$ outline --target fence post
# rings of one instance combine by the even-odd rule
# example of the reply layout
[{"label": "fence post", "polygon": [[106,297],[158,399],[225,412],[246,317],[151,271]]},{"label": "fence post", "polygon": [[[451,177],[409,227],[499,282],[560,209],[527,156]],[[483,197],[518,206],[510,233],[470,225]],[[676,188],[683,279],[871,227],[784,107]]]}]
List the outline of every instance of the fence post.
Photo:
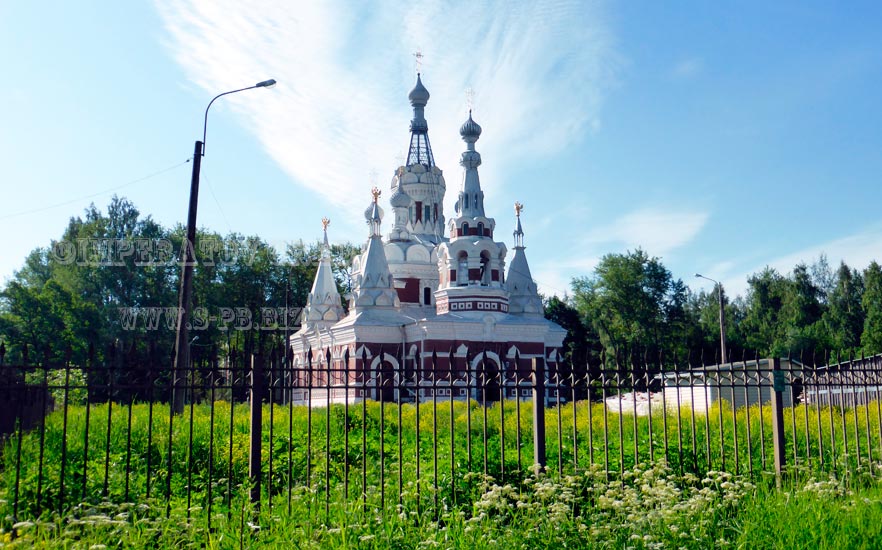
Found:
[{"label": "fence post", "polygon": [[545,378],[544,359],[534,357],[532,361],[533,395],[533,430],[534,452],[534,464],[539,464],[544,471],[546,464],[546,442],[545,437],[546,433],[545,424]]},{"label": "fence post", "polygon": [[259,509],[261,490],[261,462],[262,440],[262,410],[263,388],[263,356],[252,354],[251,361],[250,415],[250,440],[249,463],[249,474],[251,485],[250,498],[256,509]]},{"label": "fence post", "polygon": [[772,380],[773,384],[771,395],[772,425],[773,433],[774,461],[776,480],[776,485],[780,487],[782,472],[786,463],[784,421],[783,414],[783,399],[785,388],[785,378],[784,371],[781,370],[780,359],[776,358],[769,359],[771,367]]}]

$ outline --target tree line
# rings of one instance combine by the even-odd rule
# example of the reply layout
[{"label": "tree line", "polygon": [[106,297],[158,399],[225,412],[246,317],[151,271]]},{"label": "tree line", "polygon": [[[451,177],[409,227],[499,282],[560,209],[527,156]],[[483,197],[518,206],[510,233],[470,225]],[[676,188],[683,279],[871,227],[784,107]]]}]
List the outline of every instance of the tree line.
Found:
[{"label": "tree line", "polygon": [[[567,357],[575,362],[598,364],[602,361],[634,361],[641,363],[715,364],[720,362],[719,290],[693,292],[681,279],[675,279],[660,259],[638,250],[605,255],[590,275],[573,279],[569,297],[546,299],[546,316],[568,329],[565,347]],[[861,271],[842,263],[834,270],[823,255],[810,265],[799,263],[787,274],[768,267],[749,277],[746,295],[731,299],[723,293],[728,361],[772,356],[802,358],[818,364],[851,356],[870,355],[882,352],[882,267],[874,261]]]}]

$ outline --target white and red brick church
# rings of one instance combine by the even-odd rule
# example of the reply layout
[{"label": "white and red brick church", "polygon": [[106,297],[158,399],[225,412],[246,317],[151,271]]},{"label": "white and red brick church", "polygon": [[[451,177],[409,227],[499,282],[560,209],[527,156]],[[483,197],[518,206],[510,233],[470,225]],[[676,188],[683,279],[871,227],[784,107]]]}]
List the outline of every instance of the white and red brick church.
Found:
[{"label": "white and red brick church", "polygon": [[442,171],[434,162],[424,111],[430,96],[419,77],[409,96],[413,111],[409,152],[405,164],[397,168],[391,180],[391,230],[382,234],[383,209],[379,205],[380,190],[372,189],[373,199],[365,212],[369,238],[352,265],[353,284],[346,315],[331,270],[327,233],[328,219],[324,219],[324,250],[301,322],[301,329],[290,337],[295,377],[302,381],[309,364],[311,371],[310,385],[328,386],[333,401],[367,398],[400,401],[410,401],[438,396],[494,400],[530,396],[529,376],[534,358],[549,366],[555,364],[567,331],[544,318],[543,305],[525,256],[520,203],[515,203],[514,251],[506,273],[507,246],[496,239],[496,220],[487,216],[478,171],[482,158],[475,146],[483,130],[470,116],[459,130],[467,149],[460,156],[464,174],[453,217],[446,221],[443,208],[446,186]]}]

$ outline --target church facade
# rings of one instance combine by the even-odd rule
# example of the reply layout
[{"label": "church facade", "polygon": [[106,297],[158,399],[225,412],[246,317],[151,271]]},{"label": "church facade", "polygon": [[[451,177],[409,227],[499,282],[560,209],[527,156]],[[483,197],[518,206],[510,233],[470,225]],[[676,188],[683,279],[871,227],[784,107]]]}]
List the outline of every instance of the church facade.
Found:
[{"label": "church facade", "polygon": [[384,210],[380,206],[381,191],[375,187],[365,217],[369,232],[361,253],[352,261],[353,280],[347,315],[331,271],[327,232],[328,220],[324,219],[324,249],[299,329],[289,340],[297,385],[327,388],[321,399],[335,402],[365,398],[403,402],[438,397],[492,401],[530,395],[530,374],[535,361],[544,366],[556,363],[566,331],[543,317],[543,305],[526,260],[520,203],[515,204],[513,252],[506,273],[507,245],[496,237],[496,220],[486,214],[478,170],[482,160],[475,146],[483,131],[470,115],[459,131],[466,146],[460,161],[464,174],[452,217],[446,220],[443,207],[446,185],[442,170],[434,163],[425,111],[430,95],[419,77],[408,98],[414,111],[410,126],[410,146],[405,164],[395,170],[390,187],[391,229],[383,235]]}]

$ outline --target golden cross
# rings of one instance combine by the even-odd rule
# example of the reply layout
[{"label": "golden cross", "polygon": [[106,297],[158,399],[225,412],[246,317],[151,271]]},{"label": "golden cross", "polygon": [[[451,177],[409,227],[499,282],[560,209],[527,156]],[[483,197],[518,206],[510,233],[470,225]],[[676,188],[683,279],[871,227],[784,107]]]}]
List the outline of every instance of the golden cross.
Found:
[{"label": "golden cross", "polygon": [[524,207],[522,203],[516,201],[514,204],[514,208],[516,213],[516,216],[519,217]]},{"label": "golden cross", "polygon": [[474,107],[474,102],[475,92],[470,86],[465,92],[466,96],[467,106],[470,114]]},{"label": "golden cross", "polygon": [[321,221],[322,221],[323,229],[325,231],[327,231],[327,228],[330,223],[330,219],[326,217],[323,217]]},{"label": "golden cross", "polygon": [[371,191],[373,198],[373,199],[375,203],[377,202],[381,194],[381,190],[375,186],[374,186]]}]

